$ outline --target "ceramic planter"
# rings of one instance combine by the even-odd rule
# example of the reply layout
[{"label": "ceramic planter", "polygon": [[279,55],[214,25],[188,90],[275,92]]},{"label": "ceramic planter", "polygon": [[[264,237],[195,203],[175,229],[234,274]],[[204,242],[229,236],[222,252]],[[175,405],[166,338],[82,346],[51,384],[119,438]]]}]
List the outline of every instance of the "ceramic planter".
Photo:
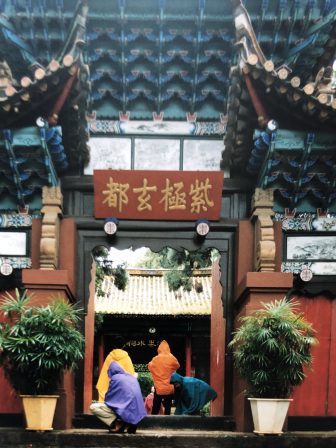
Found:
[{"label": "ceramic planter", "polygon": [[250,402],[254,427],[254,432],[258,434],[281,434],[288,411],[289,406],[292,399],[279,399],[247,398]]},{"label": "ceramic planter", "polygon": [[53,429],[52,425],[57,401],[59,395],[19,395],[22,399],[23,406],[26,422],[26,429],[29,430],[44,431]]}]

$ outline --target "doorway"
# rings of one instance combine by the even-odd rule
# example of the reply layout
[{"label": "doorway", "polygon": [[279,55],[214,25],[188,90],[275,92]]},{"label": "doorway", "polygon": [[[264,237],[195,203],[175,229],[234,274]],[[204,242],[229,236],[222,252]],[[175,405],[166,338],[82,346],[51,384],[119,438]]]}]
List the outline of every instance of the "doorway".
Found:
[{"label": "doorway", "polygon": [[[149,247],[153,252],[158,252],[169,246],[177,251],[186,250],[193,252],[199,249],[216,248],[221,256],[219,265],[221,287],[222,312],[227,321],[226,332],[232,332],[232,287],[233,265],[233,248],[235,228],[223,223],[212,223],[210,232],[205,239],[201,240],[195,237],[194,223],[186,222],[154,222],[128,221],[122,222],[119,226],[117,235],[111,239],[104,234],[102,222],[94,221],[91,226],[78,224],[77,228],[78,244],[78,296],[86,313],[86,327],[93,324],[87,319],[90,314],[90,306],[92,314],[92,304],[90,299],[94,294],[94,286],[91,281],[92,269],[92,252],[96,246],[114,247],[119,250],[131,248],[136,249],[142,247]],[[76,381],[76,407],[79,413],[85,413],[91,401],[92,393],[88,393],[88,377],[92,382],[93,360],[93,328],[91,333],[85,327],[88,351],[85,357],[85,364]],[[225,393],[224,412],[228,414],[231,410],[232,393],[231,388],[231,358],[225,357],[225,365],[226,374],[224,387]]]},{"label": "doorway", "polygon": [[184,376],[194,376],[210,384],[210,331],[213,293],[212,288],[212,271],[214,262],[218,260],[219,256],[218,250],[213,248],[205,250],[201,248],[194,252],[184,250],[180,252],[168,247],[157,253],[143,247],[135,251],[130,248],[122,251],[113,248],[97,247],[94,251],[96,273],[95,280],[95,321],[93,382],[92,386],[93,398],[97,398],[96,384],[106,356],[110,353],[115,338],[121,336],[125,343],[124,348],[130,356],[135,368],[144,398],[149,394],[153,382],[147,366],[149,361],[156,355],[159,344],[163,340],[167,341],[172,352],[178,360],[180,365],[178,373]]}]

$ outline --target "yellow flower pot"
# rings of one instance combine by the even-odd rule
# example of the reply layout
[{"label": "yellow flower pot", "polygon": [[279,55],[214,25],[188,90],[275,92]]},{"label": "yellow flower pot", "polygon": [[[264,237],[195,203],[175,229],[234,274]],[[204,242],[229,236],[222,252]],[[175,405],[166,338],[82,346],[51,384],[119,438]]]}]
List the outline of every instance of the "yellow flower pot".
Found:
[{"label": "yellow flower pot", "polygon": [[55,412],[58,395],[19,395],[22,399],[24,412],[26,421],[26,429],[29,430],[42,431],[53,430],[52,424]]}]

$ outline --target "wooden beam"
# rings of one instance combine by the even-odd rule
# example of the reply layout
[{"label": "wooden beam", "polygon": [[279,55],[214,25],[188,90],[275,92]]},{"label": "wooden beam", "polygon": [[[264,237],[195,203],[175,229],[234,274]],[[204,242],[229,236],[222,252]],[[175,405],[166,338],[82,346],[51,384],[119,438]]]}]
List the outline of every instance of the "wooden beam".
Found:
[{"label": "wooden beam", "polygon": [[294,76],[290,81],[291,84],[293,88],[298,88],[300,86],[301,82],[300,78],[298,76]]}]

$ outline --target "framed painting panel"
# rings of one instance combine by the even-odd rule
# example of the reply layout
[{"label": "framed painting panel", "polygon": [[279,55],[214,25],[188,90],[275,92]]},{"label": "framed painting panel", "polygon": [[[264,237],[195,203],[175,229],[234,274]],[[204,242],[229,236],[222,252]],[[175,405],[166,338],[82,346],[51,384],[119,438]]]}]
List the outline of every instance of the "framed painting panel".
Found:
[{"label": "framed painting panel", "polygon": [[179,170],[180,166],[180,140],[174,139],[143,139],[135,138],[135,145],[134,169],[139,170]]},{"label": "framed painting panel", "polygon": [[6,256],[11,257],[9,256],[23,257],[27,255],[28,249],[28,233],[25,231],[4,231],[0,230],[0,256]]},{"label": "framed painting panel", "polygon": [[183,147],[183,170],[205,170],[216,171],[220,170],[220,164],[222,151],[224,150],[223,140],[197,140],[185,139]]},{"label": "framed painting panel", "polygon": [[95,137],[89,139],[90,155],[90,161],[88,165],[84,170],[84,175],[92,175],[95,169],[131,169],[131,138]]},{"label": "framed painting panel", "polygon": [[289,234],[285,235],[285,260],[290,261],[310,261],[314,262],[318,261],[322,262],[331,261],[336,261],[336,234],[329,234],[318,235],[314,234],[297,235]]}]

